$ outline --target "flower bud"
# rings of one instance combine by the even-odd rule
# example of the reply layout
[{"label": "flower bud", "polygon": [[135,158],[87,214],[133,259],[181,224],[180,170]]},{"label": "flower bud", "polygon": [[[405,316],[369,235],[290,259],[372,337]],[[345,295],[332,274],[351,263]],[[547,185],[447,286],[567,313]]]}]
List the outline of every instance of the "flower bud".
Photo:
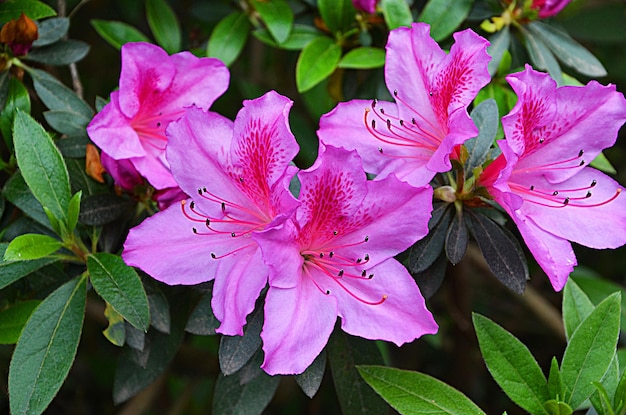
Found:
[{"label": "flower bud", "polygon": [[22,12],[19,18],[15,20],[11,20],[4,25],[0,31],[0,42],[7,44],[10,48],[14,55],[18,56],[25,55],[31,48],[34,41],[38,39],[38,28],[35,22]]}]

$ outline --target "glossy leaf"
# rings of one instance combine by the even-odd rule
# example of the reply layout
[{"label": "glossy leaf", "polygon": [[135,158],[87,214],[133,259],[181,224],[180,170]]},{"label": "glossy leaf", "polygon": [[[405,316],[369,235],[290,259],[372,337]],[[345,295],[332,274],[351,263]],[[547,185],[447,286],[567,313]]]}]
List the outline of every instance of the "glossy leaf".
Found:
[{"label": "glossy leaf", "polygon": [[593,77],[602,77],[607,75],[606,70],[602,64],[597,58],[581,45],[572,39],[566,32],[539,21],[534,21],[527,25],[529,31],[539,38],[551,49],[562,62],[583,74]]},{"label": "glossy leaf", "polygon": [[0,311],[0,344],[16,344],[24,326],[34,310],[42,301],[36,300],[29,300],[14,304]]},{"label": "glossy leaf", "polygon": [[56,218],[65,221],[67,220],[67,212],[71,195],[67,169],[59,151],[46,131],[30,115],[18,110],[14,122],[14,142],[17,162],[25,181],[35,197],[39,200],[42,205],[50,210]]},{"label": "glossy leaf", "polygon": [[565,330],[567,338],[571,338],[572,334],[578,327],[589,315],[593,311],[594,307],[588,296],[584,293],[574,280],[570,278],[565,285],[563,293],[562,312]]},{"label": "glossy leaf", "polygon": [[366,383],[357,370],[357,365],[382,365],[383,361],[380,351],[374,342],[357,337],[350,336],[342,331],[336,330],[331,336],[327,348],[327,352],[335,388],[342,412],[346,414],[381,414],[387,411],[386,405]]},{"label": "glossy leaf", "polygon": [[384,66],[385,62],[385,52],[382,48],[368,47],[360,47],[353,49],[344,55],[339,62],[337,67],[348,69],[372,69]]},{"label": "glossy leaf", "polygon": [[429,223],[429,232],[426,236],[411,247],[409,254],[409,270],[413,273],[421,273],[431,266],[440,255],[444,246],[448,228],[454,214],[447,204],[442,204],[433,209],[433,213]]},{"label": "glossy leaf", "polygon": [[419,17],[418,21],[427,23],[431,25],[431,29],[430,34],[435,41],[439,41],[444,39],[454,32],[467,17],[473,4],[473,0],[430,0],[423,9]]},{"label": "glossy leaf", "polygon": [[452,264],[455,265],[461,261],[466,251],[469,240],[469,234],[463,218],[462,210],[456,214],[452,220],[448,229],[445,240],[445,249],[447,257]]},{"label": "glossy leaf", "polygon": [[43,70],[33,69],[28,72],[33,79],[33,85],[39,97],[50,110],[61,111],[75,113],[82,119],[86,119],[90,120],[94,113],[87,103],[76,95],[74,91],[67,87],[56,78]]},{"label": "glossy leaf", "polygon": [[296,82],[299,92],[305,92],[309,90],[332,74],[336,68],[341,56],[341,47],[335,43],[328,37],[321,36],[309,43],[301,52],[296,65]]},{"label": "glossy leaf", "polygon": [[497,224],[485,216],[468,211],[468,223],[472,235],[477,242],[482,253],[490,269],[493,273],[506,287],[519,294],[522,294],[529,276],[526,260],[519,244],[513,235],[506,229]]},{"label": "glossy leaf", "polygon": [[27,55],[28,60],[44,64],[56,66],[62,66],[77,62],[84,58],[89,51],[90,47],[86,42],[70,39],[68,40],[62,40],[49,45],[34,49]]},{"label": "glossy leaf", "polygon": [[166,0],[146,0],[146,14],[149,26],[158,44],[170,54],[181,51],[181,30],[180,25],[176,16]]},{"label": "glossy leaf", "polygon": [[18,261],[33,260],[43,258],[55,252],[62,247],[62,243],[58,240],[47,235],[39,234],[25,234],[17,237],[10,242],[4,254],[3,261]]},{"label": "glossy leaf", "polygon": [[51,257],[28,261],[6,261],[2,259],[9,244],[7,243],[0,243],[0,289],[1,289],[26,276],[58,260]]},{"label": "glossy leaf", "polygon": [[472,110],[471,115],[472,120],[479,130],[478,136],[463,143],[469,153],[469,157],[465,165],[465,172],[467,176],[473,169],[483,164],[487,160],[490,150],[494,144],[500,121],[497,104],[494,99],[490,98],[483,101]]},{"label": "glossy leaf", "polygon": [[23,12],[29,17],[34,20],[57,15],[56,14],[55,10],[43,2],[36,0],[6,0],[0,3],[0,23],[6,22],[12,19],[17,19],[21,14]]},{"label": "glossy leaf", "polygon": [[526,346],[510,333],[489,319],[479,314],[473,313],[472,318],[482,355],[486,365],[494,379],[507,395],[518,405],[532,414],[547,414],[542,404],[549,399],[547,383],[539,365]]},{"label": "glossy leaf", "polygon": [[276,48],[279,48],[289,50],[301,50],[309,43],[321,35],[321,32],[313,27],[300,24],[294,24],[290,34],[284,42],[279,44],[273,38],[268,30],[263,28],[253,31],[252,34],[258,39],[264,43]]},{"label": "glossy leaf", "polygon": [[62,39],[66,35],[70,25],[68,17],[56,17],[41,21],[39,24],[38,39],[33,42],[33,47],[40,47],[54,43]]},{"label": "glossy leaf", "polygon": [[495,75],[498,71],[499,66],[504,54],[508,50],[511,40],[510,33],[510,29],[507,24],[503,29],[497,32],[489,38],[490,45],[487,49],[488,54],[492,57],[488,65],[488,71],[491,76]]},{"label": "glossy leaf", "polygon": [[355,20],[356,10],[353,5],[351,0],[318,0],[317,4],[321,17],[330,31],[334,35],[346,31],[352,24]]},{"label": "glossy leaf", "polygon": [[614,293],[601,302],[594,310],[579,326],[572,335],[563,356],[561,367],[562,378],[566,389],[565,401],[574,409],[578,408],[594,391],[594,387],[591,382],[600,380],[608,369],[615,352],[619,333],[620,309],[621,298],[620,293]]},{"label": "glossy leaf", "polygon": [[359,365],[358,371],[368,384],[390,405],[401,414],[406,415],[438,414],[457,415],[481,415],[486,414],[465,395],[452,387],[428,375],[421,373],[380,366],[371,366]]},{"label": "glossy leaf", "polygon": [[147,331],[150,321],[150,311],[147,297],[140,279],[135,270],[125,264],[119,256],[102,252],[87,256],[87,266],[91,282],[96,292],[131,324],[140,330]]},{"label": "glossy leaf", "polygon": [[406,0],[382,0],[380,3],[380,7],[382,11],[385,21],[389,30],[392,30],[402,26],[410,26],[413,21],[412,13]]},{"label": "glossy leaf", "polygon": [[18,109],[30,114],[31,104],[29,94],[23,83],[13,76],[7,79],[8,86],[5,104],[0,112],[0,130],[8,147],[13,149],[13,134],[12,129],[16,110]]},{"label": "glossy leaf", "polygon": [[284,0],[274,0],[270,1],[260,0],[252,0],[252,4],[254,8],[259,14],[265,23],[269,31],[277,42],[282,43],[288,38],[293,26],[294,15],[288,3]]},{"label": "glossy leaf", "polygon": [[99,35],[112,46],[118,50],[120,50],[122,45],[129,42],[149,42],[148,37],[134,27],[126,23],[118,21],[110,21],[95,19],[89,21]]},{"label": "glossy leaf", "polygon": [[36,308],[26,324],[11,359],[8,380],[11,414],[39,414],[43,412],[60,389],[74,361],[82,329],[86,298],[86,278],[80,277],[69,281],[57,289]]},{"label": "glossy leaf", "polygon": [[243,49],[247,39],[250,25],[247,16],[241,12],[234,12],[223,19],[216,25],[209,39],[207,46],[207,56],[220,59],[225,65],[230,66],[237,58]]},{"label": "glossy leaf", "polygon": [[302,373],[295,376],[295,380],[298,385],[309,398],[313,398],[319,389],[322,382],[325,371],[327,359],[325,348],[315,359],[311,365]]},{"label": "glossy leaf", "polygon": [[216,334],[215,330],[219,327],[220,323],[214,316],[211,306],[212,293],[208,292],[202,296],[189,317],[185,330],[190,333],[200,335],[212,335]]},{"label": "glossy leaf", "polygon": [[260,308],[248,318],[248,322],[244,330],[244,336],[223,336],[220,343],[219,352],[219,362],[222,373],[227,376],[236,372],[244,366],[261,346],[261,340],[260,335],[263,324],[263,310]]}]

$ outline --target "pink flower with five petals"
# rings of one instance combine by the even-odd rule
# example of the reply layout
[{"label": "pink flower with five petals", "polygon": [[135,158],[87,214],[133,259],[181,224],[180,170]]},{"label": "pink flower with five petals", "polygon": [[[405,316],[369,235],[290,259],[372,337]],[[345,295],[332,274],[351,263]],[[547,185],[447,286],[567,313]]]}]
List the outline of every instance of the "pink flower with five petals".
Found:
[{"label": "pink flower with five petals", "polygon": [[502,118],[506,139],[498,142],[503,154],[488,166],[480,177],[479,182],[508,213],[516,224],[527,246],[549,278],[555,290],[561,290],[577,262],[570,241],[593,248],[615,248],[626,244],[626,197],[621,186],[608,176],[587,165],[604,149],[614,145],[619,129],[626,120],[626,102],[622,94],[617,92],[614,85],[603,86],[594,81],[583,87],[566,86],[558,88],[548,74],[538,72],[527,66],[525,71],[510,75],[506,78],[518,96],[518,102],[509,114]]},{"label": "pink flower with five petals", "polygon": [[332,111],[321,118],[318,134],[321,141],[327,144],[357,150],[363,159],[365,170],[382,178],[392,173],[402,180],[419,187],[429,183],[436,173],[451,170],[450,156],[455,146],[477,135],[478,131],[467,112],[467,108],[481,88],[489,82],[488,64],[490,57],[486,51],[489,42],[469,29],[454,34],[455,42],[447,55],[429,35],[430,27],[423,23],[415,23],[409,28],[404,27],[393,30],[389,36],[385,72],[387,86],[396,102],[354,100],[340,104]]}]

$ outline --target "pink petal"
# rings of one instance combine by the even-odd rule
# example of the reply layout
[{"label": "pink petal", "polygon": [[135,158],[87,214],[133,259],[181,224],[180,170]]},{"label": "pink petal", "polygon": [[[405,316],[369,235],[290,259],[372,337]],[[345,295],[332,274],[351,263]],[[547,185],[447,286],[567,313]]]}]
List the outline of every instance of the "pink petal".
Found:
[{"label": "pink petal", "polygon": [[270,270],[269,275],[269,284],[273,287],[289,289],[297,286],[301,280],[301,271],[304,260],[300,252],[300,248],[298,242],[298,230],[295,223],[291,219],[287,219],[278,224],[273,224],[264,231],[253,235],[254,240],[258,243],[263,254],[264,260]]}]

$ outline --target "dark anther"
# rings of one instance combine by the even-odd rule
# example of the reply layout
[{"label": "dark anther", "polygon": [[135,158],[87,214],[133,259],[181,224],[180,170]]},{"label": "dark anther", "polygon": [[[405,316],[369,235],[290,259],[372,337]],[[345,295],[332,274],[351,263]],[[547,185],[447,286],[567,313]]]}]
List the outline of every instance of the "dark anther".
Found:
[{"label": "dark anther", "polygon": [[584,159],[583,161],[582,159],[581,162],[580,161],[579,166],[583,166],[585,163]]},{"label": "dark anther", "polygon": [[326,292],[326,295],[328,295],[330,294],[330,290],[326,290],[325,294]]},{"label": "dark anther", "polygon": [[319,255],[320,258],[323,258],[324,256],[323,252],[322,254],[321,252]]},{"label": "dark anther", "polygon": [[544,142],[545,140],[546,139],[542,138],[538,140],[540,141],[539,142],[540,144]]},{"label": "dark anther", "polygon": [[210,220],[208,217],[205,222],[206,227],[209,227],[210,225]]},{"label": "dark anther", "polygon": [[415,118],[412,118],[411,120],[412,124],[416,125],[416,121]]},{"label": "dark anther", "polygon": [[374,274],[370,274],[368,277],[368,279],[372,279],[374,276]]},{"label": "dark anther", "polygon": [[394,90],[393,93],[396,98],[398,94],[398,91],[396,90]]},{"label": "dark anther", "polygon": [[429,96],[433,97],[431,96],[433,96],[433,92],[431,91],[429,91]]},{"label": "dark anther", "polygon": [[243,183],[244,182],[244,178],[243,177],[239,177],[240,182]]},{"label": "dark anther", "polygon": [[367,273],[366,270],[363,270],[361,274],[362,277],[366,277]]},{"label": "dark anther", "polygon": [[364,258],[366,260],[364,261],[369,261],[370,257],[369,258],[369,254],[366,254]]},{"label": "dark anther", "polygon": [[585,198],[589,198],[593,195],[592,194],[589,190],[585,196]]},{"label": "dark anther", "polygon": [[202,189],[198,189],[198,194],[201,195],[202,195],[203,192]]},{"label": "dark anther", "polygon": [[330,251],[329,254],[329,258],[332,258],[334,256],[334,252],[332,251]]},{"label": "dark anther", "polygon": [[404,122],[401,118],[399,121],[400,126],[404,126]]},{"label": "dark anther", "polygon": [[530,188],[531,191],[535,190],[534,189],[534,185],[531,185]]},{"label": "dark anther", "polygon": [[378,147],[379,154],[380,152],[382,155],[383,151],[382,147]]},{"label": "dark anther", "polygon": [[566,197],[563,203],[564,205],[568,205],[570,200],[570,198],[568,197]]},{"label": "dark anther", "polygon": [[584,153],[584,151],[585,150],[581,149],[578,154],[578,157],[582,157]]},{"label": "dark anther", "polygon": [[359,257],[356,261],[357,264],[361,263],[362,261],[361,257],[360,259]]},{"label": "dark anther", "polygon": [[233,238],[237,236],[236,235],[235,232],[232,232],[231,234],[231,238],[232,236]]},{"label": "dark anther", "polygon": [[372,102],[372,105],[371,106],[373,110],[377,104],[377,100],[375,98]]},{"label": "dark anther", "polygon": [[594,187],[597,183],[598,182],[594,179],[591,184],[590,187]]},{"label": "dark anther", "polygon": [[190,208],[193,209],[194,209],[195,205],[194,201],[191,201],[190,204]]},{"label": "dark anther", "polygon": [[385,114],[384,108],[381,108],[380,111],[381,114]]},{"label": "dark anther", "polygon": [[390,129],[391,127],[391,123],[390,119],[388,119],[386,120],[387,126],[387,128]]},{"label": "dark anther", "polygon": [[372,120],[371,123],[371,128],[374,129],[376,128],[376,124],[375,120]]},{"label": "dark anther", "polygon": [[224,212],[226,208],[226,206],[225,202],[222,202],[221,204],[221,208],[222,212]]},{"label": "dark anther", "polygon": [[333,235],[336,235],[334,236],[338,235],[338,231],[336,229],[334,232],[333,230]]},{"label": "dark anther", "polygon": [[555,191],[552,193],[554,197],[555,196],[558,195],[559,192],[557,191]]},{"label": "dark anther", "polygon": [[213,259],[215,259],[216,258],[216,254],[212,252],[210,254]]},{"label": "dark anther", "polygon": [[369,236],[366,236],[364,240],[366,242],[370,241],[369,240]]},{"label": "dark anther", "polygon": [[161,126],[161,122],[157,122],[157,127],[160,127]]},{"label": "dark anther", "polygon": [[194,226],[192,229],[192,230],[194,234],[197,234],[197,230]]},{"label": "dark anther", "polygon": [[341,269],[338,274],[339,277],[342,277],[344,273],[344,271],[345,270]]}]

